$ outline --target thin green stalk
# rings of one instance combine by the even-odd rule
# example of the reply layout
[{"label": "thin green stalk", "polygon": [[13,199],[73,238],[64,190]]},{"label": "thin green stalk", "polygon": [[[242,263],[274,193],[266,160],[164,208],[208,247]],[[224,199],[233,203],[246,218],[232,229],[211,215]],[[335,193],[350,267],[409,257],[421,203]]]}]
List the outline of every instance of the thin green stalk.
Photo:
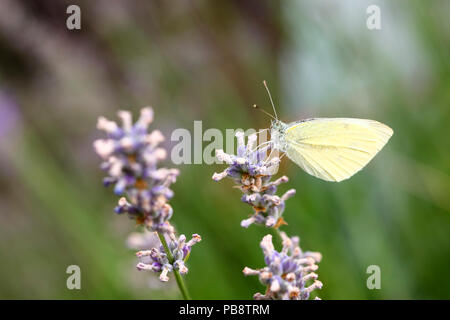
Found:
[{"label": "thin green stalk", "polygon": [[[173,272],[175,276],[177,284],[182,295],[185,301],[186,300],[191,300],[183,279],[181,275],[178,270],[173,269]],[[163,246],[168,258],[169,262],[172,264],[174,263],[174,259],[172,253],[169,248],[163,233],[157,232],[160,240]]]},{"label": "thin green stalk", "polygon": [[281,230],[280,232],[279,228],[275,228],[275,230],[274,228],[275,232],[279,238],[282,243],[283,239],[281,235]]}]

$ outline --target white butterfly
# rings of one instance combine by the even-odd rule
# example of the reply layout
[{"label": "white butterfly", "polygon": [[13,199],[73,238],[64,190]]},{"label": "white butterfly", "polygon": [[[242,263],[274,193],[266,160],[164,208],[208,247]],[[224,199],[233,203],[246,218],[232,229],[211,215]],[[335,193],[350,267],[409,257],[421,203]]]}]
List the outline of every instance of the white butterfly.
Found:
[{"label": "white butterfly", "polygon": [[271,123],[270,132],[271,138],[270,143],[273,148],[283,152],[306,172],[318,178],[328,181],[338,182],[348,179],[363,168],[383,147],[393,134],[393,129],[377,121],[364,119],[344,118],[313,118],[285,124],[278,119],[270,92],[265,81],[264,82],[274,111],[275,117],[263,111],[274,119]]}]

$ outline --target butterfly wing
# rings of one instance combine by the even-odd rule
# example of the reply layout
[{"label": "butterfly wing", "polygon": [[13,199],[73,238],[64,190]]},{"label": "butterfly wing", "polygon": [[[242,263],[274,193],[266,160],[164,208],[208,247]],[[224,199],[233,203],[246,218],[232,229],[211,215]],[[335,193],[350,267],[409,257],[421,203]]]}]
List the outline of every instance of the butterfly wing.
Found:
[{"label": "butterfly wing", "polygon": [[322,180],[338,182],[349,178],[364,167],[384,146],[392,135],[394,131],[387,126],[374,120],[343,118],[316,118],[290,124],[287,130],[285,138],[288,146],[286,152],[287,156],[308,173]]}]

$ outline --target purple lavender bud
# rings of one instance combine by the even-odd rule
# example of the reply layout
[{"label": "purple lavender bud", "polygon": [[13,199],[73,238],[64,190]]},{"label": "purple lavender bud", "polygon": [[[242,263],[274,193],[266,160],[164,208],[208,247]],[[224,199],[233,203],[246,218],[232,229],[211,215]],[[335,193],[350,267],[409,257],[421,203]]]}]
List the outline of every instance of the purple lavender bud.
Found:
[{"label": "purple lavender bud", "polygon": [[[313,272],[318,269],[317,264],[321,259],[321,254],[316,252],[307,252],[303,253],[298,245],[298,238],[295,237],[291,238],[287,237],[285,233],[280,232],[283,242],[283,247],[281,252],[275,251],[272,241],[272,235],[266,235],[261,242],[261,247],[263,251],[265,258],[266,267],[256,270],[246,267],[243,269],[244,276],[257,275],[261,283],[267,287],[265,294],[258,293],[254,295],[254,299],[261,300],[266,300],[270,299],[277,300],[307,300],[313,290],[322,288],[322,283],[317,280],[317,274]],[[308,286],[306,283],[313,282]]]},{"label": "purple lavender bud", "polygon": [[277,228],[285,222],[282,216],[285,206],[285,201],[295,193],[294,189],[290,190],[281,197],[275,196],[278,185],[288,181],[288,178],[284,176],[272,182],[272,173],[278,168],[279,158],[265,159],[269,146],[259,149],[255,148],[257,136],[254,134],[249,136],[246,145],[243,132],[237,132],[236,136],[238,144],[237,151],[237,155],[226,154],[221,150],[216,150],[216,157],[230,166],[220,173],[214,173],[212,179],[218,181],[228,176],[235,181],[243,193],[241,201],[252,206],[253,212],[251,217],[242,221],[241,226],[246,228],[253,224],[258,224],[273,228]]},{"label": "purple lavender bud", "polygon": [[149,133],[147,130],[154,117],[152,107],[142,108],[140,117],[134,125],[132,121],[132,114],[127,111],[119,111],[118,116],[122,121],[121,127],[114,122],[102,117],[98,119],[97,128],[107,133],[107,139],[99,139],[94,142],[94,149],[104,160],[100,168],[107,172],[108,176],[103,179],[104,186],[114,185],[114,193],[118,195],[125,195],[129,201],[126,206],[117,206],[114,211],[118,213],[126,213],[139,224],[143,224],[150,230],[154,231],[169,232],[173,229],[168,222],[172,215],[173,211],[167,201],[174,196],[170,186],[175,181],[180,172],[176,169],[157,168],[158,162],[165,159],[167,152],[158,146],[165,138],[158,129]]},{"label": "purple lavender bud", "polygon": [[171,264],[168,258],[167,252],[165,252],[164,246],[160,244],[159,248],[153,248],[150,250],[145,250],[137,252],[136,254],[139,260],[137,267],[138,270],[149,270],[155,272],[160,273],[160,281],[169,281],[168,274],[174,270],[178,270],[183,275],[187,273],[188,269],[185,264],[185,262],[191,250],[192,246],[201,241],[201,237],[197,234],[192,234],[192,239],[186,242],[186,236],[181,235],[177,238],[174,233],[170,233],[166,238],[171,255],[173,257],[173,261]]}]

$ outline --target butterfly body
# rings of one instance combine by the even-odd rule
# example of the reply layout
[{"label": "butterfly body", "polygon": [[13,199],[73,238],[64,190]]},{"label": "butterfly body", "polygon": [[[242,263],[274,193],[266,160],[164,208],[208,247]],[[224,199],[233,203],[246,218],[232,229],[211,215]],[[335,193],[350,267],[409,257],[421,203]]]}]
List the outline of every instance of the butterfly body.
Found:
[{"label": "butterfly body", "polygon": [[313,118],[287,124],[277,119],[272,121],[270,130],[272,147],[283,152],[306,172],[320,179],[337,182],[346,180],[359,171],[376,155],[387,142],[393,133],[392,129],[381,123],[373,120],[346,118]]},{"label": "butterfly body", "polygon": [[272,120],[270,131],[271,141],[273,148],[279,150],[283,152],[286,152],[288,147],[285,137],[286,139],[286,132],[288,128],[287,124],[279,120]]}]

